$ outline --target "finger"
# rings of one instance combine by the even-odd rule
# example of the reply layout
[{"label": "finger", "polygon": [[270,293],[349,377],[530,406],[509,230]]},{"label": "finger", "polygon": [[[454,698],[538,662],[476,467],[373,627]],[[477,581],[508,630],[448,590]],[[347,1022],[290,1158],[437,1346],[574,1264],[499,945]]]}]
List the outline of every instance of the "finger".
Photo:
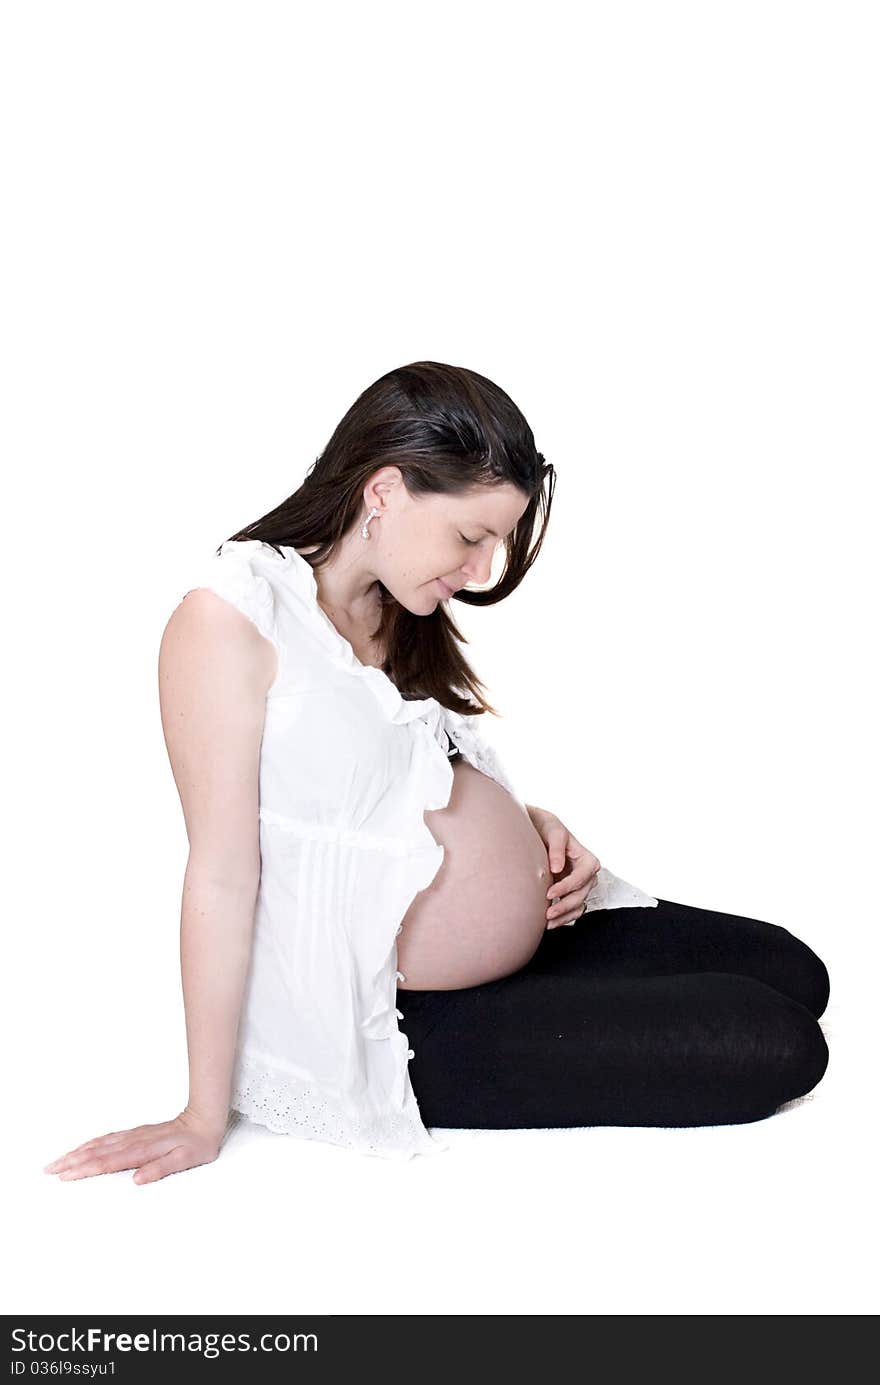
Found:
[{"label": "finger", "polygon": [[61,1167],[64,1163],[96,1145],[101,1137],[95,1139],[84,1143],[67,1152],[53,1161],[45,1167],[47,1171],[55,1171]]},{"label": "finger", "polygon": [[573,925],[581,915],[582,910],[570,911],[569,915],[563,916],[547,924],[546,931],[552,931],[561,927]]},{"label": "finger", "polygon": [[554,921],[547,926],[556,926],[577,920],[585,910],[585,904],[598,880],[595,872],[587,883],[585,890],[577,894],[572,893],[562,899],[548,910],[548,918]]},{"label": "finger", "polygon": [[594,883],[601,867],[600,862],[596,861],[594,865],[588,869],[585,874],[580,868],[575,874],[553,883],[547,891],[547,898],[558,900],[577,890],[582,890],[590,882]]},{"label": "finger", "polygon": [[547,848],[550,868],[553,873],[558,873],[564,869],[567,857],[566,851],[567,833],[558,829],[549,833]]},{"label": "finger", "polygon": [[566,925],[567,923],[574,922],[580,917],[584,910],[585,897],[583,893],[573,904],[564,904],[558,907],[556,911],[552,911],[553,915],[547,926],[548,929]]},{"label": "finger", "polygon": [[554,898],[548,907],[547,918],[557,918],[570,911],[576,906],[580,907],[585,896],[585,887],[583,883],[577,886],[570,886],[565,893]]},{"label": "finger", "polygon": [[108,1150],[97,1154],[91,1153],[82,1156],[59,1173],[59,1179],[65,1181],[125,1170],[138,1167],[145,1160],[164,1153],[173,1146],[174,1137],[170,1136],[163,1142],[143,1141],[125,1146],[115,1146]]},{"label": "finger", "polygon": [[554,917],[571,908],[581,906],[596,884],[596,875],[594,874],[588,880],[581,882],[576,886],[568,885],[564,894],[553,897],[549,906],[547,916]]},{"label": "finger", "polygon": [[56,1159],[44,1168],[44,1172],[51,1173],[58,1173],[64,1168],[68,1167],[70,1163],[82,1155],[100,1149],[111,1147],[138,1133],[141,1127],[134,1131],[115,1132],[88,1141]]},{"label": "finger", "polygon": [[189,1166],[187,1162],[186,1146],[178,1145],[158,1159],[154,1159],[140,1167],[133,1177],[133,1181],[138,1184],[154,1182],[171,1173],[180,1171]]},{"label": "finger", "polygon": [[[138,1127],[107,1133],[84,1142],[63,1154],[60,1158],[67,1158],[103,1143],[110,1143],[141,1134],[147,1131],[150,1127],[143,1125]],[[55,1163],[60,1161],[55,1159]]]}]

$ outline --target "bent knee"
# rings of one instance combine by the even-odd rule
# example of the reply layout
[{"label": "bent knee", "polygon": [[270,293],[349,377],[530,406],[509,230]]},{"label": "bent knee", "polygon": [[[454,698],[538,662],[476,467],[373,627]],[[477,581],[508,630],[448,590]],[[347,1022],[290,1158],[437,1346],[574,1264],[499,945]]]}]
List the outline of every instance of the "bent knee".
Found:
[{"label": "bent knee", "polygon": [[817,1019],[804,1005],[766,982],[743,975],[719,972],[702,974],[703,1045],[709,1072],[719,1091],[727,1094],[729,1109],[737,1111],[736,1120],[759,1119],[776,1111],[780,1106],[811,1091],[823,1077],[829,1061],[829,1049]]},{"label": "bent knee", "polygon": [[756,1098],[765,1103],[769,1111],[811,1091],[824,1076],[829,1062],[829,1049],[823,1032],[815,1015],[801,1002],[763,982],[747,978],[739,978],[743,982],[745,1002],[751,1014],[751,1027],[744,1051],[743,1068],[753,1086]]},{"label": "bent knee", "polygon": [[783,1095],[782,1102],[804,1095],[817,1086],[827,1070],[830,1054],[825,1036],[814,1014],[796,1002],[791,1003],[797,1007],[788,1017],[782,1035],[782,1044],[779,1060],[780,1079],[784,1087],[790,1089],[791,1095]]},{"label": "bent knee", "polygon": [[826,965],[811,947],[787,929],[780,928],[785,937],[785,945],[792,983],[789,990],[817,1019],[825,1012],[830,996],[830,979]]}]

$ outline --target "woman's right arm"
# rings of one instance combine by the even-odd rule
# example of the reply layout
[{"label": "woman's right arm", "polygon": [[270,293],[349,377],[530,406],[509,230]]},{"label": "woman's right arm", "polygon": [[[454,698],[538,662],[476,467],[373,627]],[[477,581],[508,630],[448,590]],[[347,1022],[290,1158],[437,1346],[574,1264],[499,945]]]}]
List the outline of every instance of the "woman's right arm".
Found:
[{"label": "woman's right arm", "polygon": [[259,811],[259,764],[267,692],[276,672],[276,650],[247,617],[213,591],[199,588],[187,594],[170,618],[162,637],[159,658],[159,693],[164,736],[185,819],[189,850],[182,895],[180,952],[189,1064],[189,1096],[185,1108],[171,1121],[108,1134],[78,1147],[46,1169],[70,1178],[136,1167],[135,1182],[147,1182],[217,1158],[226,1128],[236,1041],[244,986],[251,953],[253,923],[260,876]]}]

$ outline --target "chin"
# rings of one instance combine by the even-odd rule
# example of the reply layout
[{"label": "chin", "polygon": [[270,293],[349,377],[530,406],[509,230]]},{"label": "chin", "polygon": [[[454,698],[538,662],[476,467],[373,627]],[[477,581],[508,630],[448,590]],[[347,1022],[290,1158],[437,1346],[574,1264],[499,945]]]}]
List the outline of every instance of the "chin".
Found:
[{"label": "chin", "polygon": [[443,602],[452,598],[441,596],[436,587],[436,578],[432,580],[409,592],[405,598],[386,586],[388,592],[398,604],[415,616],[428,616]]},{"label": "chin", "polygon": [[397,603],[414,616],[423,617],[431,614],[440,603],[441,599],[438,594],[429,592],[414,594],[404,599],[394,593],[391,593]]}]

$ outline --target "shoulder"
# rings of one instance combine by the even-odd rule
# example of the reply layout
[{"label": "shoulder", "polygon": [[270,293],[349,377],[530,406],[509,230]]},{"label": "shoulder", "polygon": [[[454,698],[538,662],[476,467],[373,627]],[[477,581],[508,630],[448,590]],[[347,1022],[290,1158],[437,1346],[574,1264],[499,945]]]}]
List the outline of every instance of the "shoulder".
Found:
[{"label": "shoulder", "polygon": [[173,658],[195,676],[197,668],[210,670],[212,676],[265,682],[267,691],[279,672],[280,650],[273,589],[262,572],[262,544],[251,540],[245,543],[229,542],[200,563],[165,627],[160,657],[166,664]]},{"label": "shoulder", "polygon": [[236,542],[227,540],[219,551],[203,561],[198,571],[194,572],[190,590],[210,590],[245,616],[264,638],[278,649],[279,643],[276,616],[274,590],[266,575],[265,545],[257,541]]},{"label": "shoulder", "polygon": [[255,541],[225,543],[218,554],[212,555],[205,563],[195,585],[213,590],[247,615],[266,637],[277,643],[274,614],[275,604],[273,589],[265,574],[266,564],[263,552],[265,546]]},{"label": "shoulder", "polygon": [[160,645],[160,676],[176,676],[206,684],[213,682],[242,690],[252,686],[267,692],[277,676],[278,660],[276,649],[245,612],[211,587],[196,587],[185,593],[167,621]]}]

